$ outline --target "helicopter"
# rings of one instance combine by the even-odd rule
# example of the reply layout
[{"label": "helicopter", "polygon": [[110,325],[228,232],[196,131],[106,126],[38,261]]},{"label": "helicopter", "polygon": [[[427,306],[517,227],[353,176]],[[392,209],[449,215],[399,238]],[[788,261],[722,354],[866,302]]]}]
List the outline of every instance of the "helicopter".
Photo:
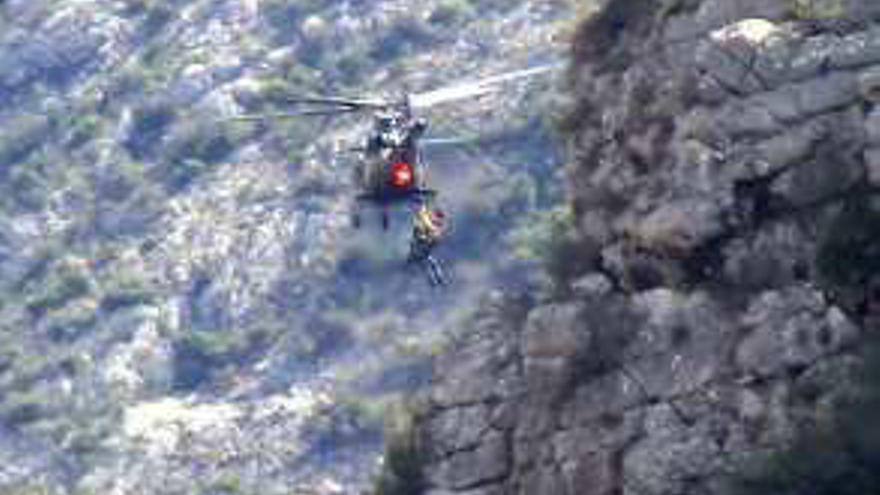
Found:
[{"label": "helicopter", "polygon": [[233,120],[256,120],[292,118],[307,116],[336,116],[352,113],[373,112],[372,128],[360,146],[350,147],[345,151],[360,153],[354,169],[354,182],[359,191],[355,197],[356,205],[352,215],[352,225],[357,228],[361,226],[360,208],[366,202],[381,208],[383,231],[389,228],[389,207],[405,202],[415,207],[431,203],[439,193],[428,185],[428,166],[422,155],[422,145],[439,144],[453,144],[466,140],[462,138],[424,138],[429,122],[424,118],[415,116],[414,111],[428,108],[441,103],[482,96],[500,90],[503,83],[547,73],[559,67],[559,62],[447,86],[439,89],[415,94],[404,93],[396,98],[352,98],[316,96],[283,98],[285,102],[295,107],[291,112],[236,116]]}]

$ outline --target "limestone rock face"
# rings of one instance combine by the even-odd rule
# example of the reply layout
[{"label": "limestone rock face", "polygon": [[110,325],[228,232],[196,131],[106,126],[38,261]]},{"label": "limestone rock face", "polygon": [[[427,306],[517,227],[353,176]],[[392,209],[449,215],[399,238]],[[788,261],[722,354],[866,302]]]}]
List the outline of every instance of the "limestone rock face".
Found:
[{"label": "limestone rock face", "polygon": [[[370,124],[369,112],[351,118],[238,121],[228,117],[290,110],[289,95],[362,96],[431,91],[559,60],[565,47],[547,40],[574,11],[573,3],[519,0],[472,7],[466,2],[391,0],[188,0],[177,2],[146,0],[0,0],[0,492],[59,494],[261,493],[356,493],[368,488],[381,453],[383,408],[397,396],[424,385],[435,353],[444,345],[444,329],[470,310],[474,296],[502,279],[524,284],[537,277],[531,261],[514,258],[510,233],[562,188],[542,184],[559,160],[549,130],[540,120],[555,73],[426,113],[436,137],[453,134],[484,136],[494,143],[476,158],[465,146],[431,157],[433,186],[442,192],[461,228],[439,255],[457,287],[443,295],[432,289],[418,266],[403,268],[410,233],[408,209],[391,207],[390,228],[380,236],[369,207],[366,228],[357,231],[350,225],[357,187],[351,174],[360,154],[344,151],[360,145]],[[516,391],[475,381],[472,377],[510,367],[509,345],[477,350],[488,359],[460,369],[456,382],[437,398],[461,409],[463,429],[454,415],[437,424],[448,435],[441,449],[472,454],[443,468],[466,476],[456,487],[466,489],[505,477],[511,468],[507,438],[482,427],[480,421],[503,422],[508,415],[481,405],[488,395]],[[563,308],[535,325],[567,324],[573,316]],[[484,434],[485,446],[469,440]]]},{"label": "limestone rock face", "polygon": [[567,173],[579,238],[587,245],[600,247],[601,256],[587,273],[572,273],[570,291],[534,303],[507,296],[510,306],[488,307],[462,333],[470,336],[441,361],[430,407],[418,426],[428,445],[424,469],[431,494],[724,494],[724,475],[755,455],[786,444],[807,418],[818,418],[847,387],[845,377],[871,320],[872,305],[857,302],[876,273],[844,279],[835,274],[837,239],[853,211],[872,211],[880,176],[880,118],[876,109],[880,64],[880,12],[874,2],[727,1],[701,0],[670,2],[609,0],[581,28],[574,41],[570,81],[577,100],[567,122],[573,154]]}]

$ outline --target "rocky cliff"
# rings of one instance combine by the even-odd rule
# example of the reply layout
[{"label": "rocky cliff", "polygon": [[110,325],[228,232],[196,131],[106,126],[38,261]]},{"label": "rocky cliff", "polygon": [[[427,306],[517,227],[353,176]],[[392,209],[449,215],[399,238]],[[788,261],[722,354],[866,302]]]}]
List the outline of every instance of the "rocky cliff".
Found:
[{"label": "rocky cliff", "polygon": [[541,117],[547,79],[427,113],[434,137],[466,138],[463,146],[427,149],[432,182],[454,221],[454,236],[440,251],[458,290],[437,294],[419,272],[404,266],[409,225],[405,210],[394,215],[390,232],[382,232],[374,211],[365,212],[363,230],[354,234],[348,216],[353,197],[352,156],[335,151],[358,143],[365,120],[229,122],[226,116],[286,110],[284,97],[295,94],[375,96],[422,91],[554,61],[560,51],[550,38],[572,18],[570,2],[431,0],[417,3],[405,0],[0,0],[0,476],[0,493],[205,493],[352,493],[368,485],[381,450],[384,405],[426,381],[431,358],[443,345],[442,329],[458,319],[473,295],[497,280],[522,279],[528,265],[505,254],[517,221],[552,203],[561,191],[542,179],[558,170],[556,155]]},{"label": "rocky cliff", "polygon": [[[408,471],[414,485],[430,494],[669,495],[725,493],[732,477],[751,461],[782,448],[809,427],[829,421],[841,396],[848,394],[858,351],[877,325],[880,255],[880,3],[864,0],[801,1],[797,0],[610,0],[582,24],[573,42],[570,74],[572,109],[563,126],[569,137],[568,192],[574,216],[568,232],[548,254],[554,270],[553,286],[538,294],[494,293],[482,302],[480,312],[460,332],[456,347],[438,362],[435,385],[418,409],[415,432],[402,440],[422,466]],[[391,488],[405,475],[388,475]]]}]

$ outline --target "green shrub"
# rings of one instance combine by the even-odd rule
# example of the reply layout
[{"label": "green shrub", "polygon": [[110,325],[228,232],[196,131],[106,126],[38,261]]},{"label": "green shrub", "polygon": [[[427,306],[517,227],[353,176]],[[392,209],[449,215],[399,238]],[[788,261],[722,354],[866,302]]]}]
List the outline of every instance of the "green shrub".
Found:
[{"label": "green shrub", "polygon": [[94,328],[96,323],[97,317],[96,311],[97,307],[97,303],[89,299],[80,299],[79,303],[69,304],[60,309],[47,314],[48,326],[48,333],[51,340],[57,343],[69,343],[74,341],[88,331]]},{"label": "green shrub", "polygon": [[51,122],[47,118],[40,116],[26,115],[11,120],[5,123],[0,132],[0,174],[4,173],[10,168],[26,158],[44,143],[51,129]]},{"label": "green shrub", "polygon": [[10,207],[22,208],[29,211],[40,210],[45,206],[50,190],[50,186],[41,172],[38,164],[34,162],[17,165],[9,172],[7,185],[9,192],[7,201]]},{"label": "green shrub", "polygon": [[387,401],[380,398],[376,398],[351,395],[344,395],[336,399],[336,407],[339,412],[351,420],[357,429],[368,433],[381,431],[385,416],[388,409],[388,405]]},{"label": "green shrub", "polygon": [[386,423],[386,444],[383,469],[375,481],[373,495],[418,495],[424,492],[427,486],[423,470],[424,459],[419,434],[416,428],[416,413],[411,406],[403,405],[398,405],[389,410]]},{"label": "green shrub", "polygon": [[0,356],[0,376],[15,369],[16,362],[22,352],[21,345],[17,341],[16,336],[12,334],[12,330],[5,328],[0,331]]},{"label": "green shrub", "polygon": [[572,45],[574,49],[572,54],[576,62],[596,61],[603,61],[608,63],[604,68],[611,69],[618,69],[626,66],[633,60],[629,54],[614,49],[623,33],[643,31],[649,29],[662,3],[649,0],[610,0],[594,15],[589,16],[579,24],[575,33]]},{"label": "green shrub", "polygon": [[252,136],[255,131],[255,126],[232,123],[222,123],[210,122],[205,118],[196,118],[178,127],[170,137],[164,153],[164,164],[159,170],[161,181],[172,190],[183,189],[199,176],[228,157],[235,149]]},{"label": "green shrub", "polygon": [[476,4],[478,12],[481,14],[486,14],[492,12],[505,12],[520,5],[516,2],[512,2],[509,0],[479,0]]},{"label": "green shrub", "polygon": [[128,66],[114,73],[108,77],[105,92],[107,98],[112,101],[119,101],[124,97],[134,93],[138,93],[144,89],[145,83],[141,68],[130,62]]},{"label": "green shrub", "polygon": [[46,277],[50,270],[53,266],[53,262],[61,256],[64,251],[64,246],[55,239],[45,239],[44,242],[34,246],[31,253],[24,262],[27,266],[24,272],[14,286],[17,292],[21,293],[34,291],[33,287]]},{"label": "green shrub", "polygon": [[[47,375],[53,367],[58,356],[51,352],[41,352],[34,349],[32,333],[26,331],[30,322],[22,314],[22,318],[7,320],[0,329],[0,401],[4,400],[11,390],[23,391],[28,389]],[[41,337],[36,337],[37,342],[42,341]]]},{"label": "green shrub", "polygon": [[545,271],[554,290],[567,290],[569,283],[579,275],[585,273],[594,262],[595,254],[587,242],[578,238],[575,231],[574,215],[569,205],[561,205],[551,209],[534,212],[521,221],[508,236],[507,242],[511,247],[515,258],[538,263]]},{"label": "green shrub", "polygon": [[375,41],[369,52],[369,56],[377,62],[384,63],[409,53],[416,49],[430,45],[435,39],[433,32],[419,18],[406,16],[396,20],[384,34]]},{"label": "green shrub", "polygon": [[66,270],[62,268],[50,275],[28,300],[27,309],[36,317],[41,317],[49,311],[60,308],[72,300],[83,296],[89,293],[91,283],[82,274]]},{"label": "green shrub", "polygon": [[204,120],[191,121],[175,130],[168,145],[166,158],[173,161],[182,161],[188,159],[198,160],[210,164],[218,163],[226,158],[238,146],[251,137],[255,130],[254,126],[211,122]]},{"label": "green shrub", "polygon": [[876,415],[880,407],[880,346],[876,339],[863,347],[863,360],[854,377],[855,391],[837,401],[832,418],[803,431],[788,448],[778,451],[750,467],[731,483],[734,495],[866,495],[880,492],[880,418]]},{"label": "green shrub", "polygon": [[101,121],[100,116],[94,113],[80,114],[62,120],[62,126],[67,132],[65,146],[70,149],[74,149],[79,147],[95,138],[99,132],[101,127]]},{"label": "green shrub", "polygon": [[320,89],[326,81],[322,81],[321,73],[303,64],[295,63],[290,66],[285,75],[285,84],[291,89]]},{"label": "green shrub", "polygon": [[880,212],[872,209],[869,195],[853,195],[845,202],[842,210],[831,223],[821,242],[816,261],[820,276],[828,282],[840,286],[854,286],[864,283],[870,275],[880,273]]},{"label": "green shrub", "polygon": [[159,0],[155,1],[146,2],[146,9],[144,19],[141,28],[143,31],[145,38],[151,38],[157,34],[173,19],[175,10],[173,6],[164,1]]},{"label": "green shrub", "polygon": [[136,192],[146,192],[152,186],[146,178],[146,167],[142,161],[124,159],[115,163],[113,168],[94,180],[94,193],[101,203],[102,213],[109,213],[107,206],[126,206],[117,204],[125,202]]},{"label": "green shrub", "polygon": [[146,168],[144,162],[127,160],[116,165],[118,166],[114,169],[126,183],[130,189],[135,189],[139,186],[142,185],[146,178]]},{"label": "green shrub", "polygon": [[517,225],[511,234],[509,239],[512,244],[514,256],[520,259],[532,261],[548,261],[548,257],[562,244],[568,240],[573,230],[573,214],[570,208],[566,206],[558,206],[549,210],[534,212]]},{"label": "green shrub", "polygon": [[[279,78],[273,78],[261,82],[259,89],[260,98],[270,103],[283,106],[291,95],[291,84],[286,80]],[[300,69],[296,72],[292,67],[291,72],[298,74],[308,74],[308,71]]]},{"label": "green shrub", "polygon": [[13,391],[6,396],[0,404],[0,417],[6,425],[13,427],[20,427],[37,421],[45,417],[47,413],[50,398],[35,391],[27,391],[23,392]]},{"label": "green shrub", "polygon": [[128,16],[133,17],[137,16],[142,18],[141,26],[142,34],[145,39],[149,39],[159,32],[173,17],[174,13],[174,8],[169,3],[162,0],[126,0],[123,13]]},{"label": "green shrub", "polygon": [[190,390],[212,380],[219,371],[225,368],[240,366],[253,356],[259,354],[267,345],[270,334],[264,330],[258,329],[248,332],[241,332],[229,330],[219,331],[193,331],[183,336],[174,342],[174,386],[179,389]]},{"label": "green shrub", "polygon": [[362,46],[357,44],[334,53],[333,56],[327,59],[327,68],[332,80],[340,82],[343,86],[351,86],[359,83],[366,72],[371,66],[368,56]]},{"label": "green shrub", "polygon": [[326,0],[265,0],[260,4],[261,16],[269,22],[274,34],[273,38],[276,43],[290,43],[295,37],[299,30],[300,23],[309,15],[324,6]]},{"label": "green shrub", "polygon": [[435,24],[446,27],[450,27],[458,24],[465,20],[473,17],[475,13],[475,8],[469,0],[445,0],[436,6],[427,19],[431,24]]},{"label": "green shrub", "polygon": [[[28,485],[13,487],[6,487],[0,488],[0,495],[55,495],[59,493],[58,491],[45,484],[26,484]],[[81,494],[77,493],[77,495],[94,495],[92,494]]]},{"label": "green shrub", "polygon": [[132,125],[124,145],[135,158],[142,158],[155,152],[156,146],[168,127],[174,122],[177,117],[176,109],[170,102],[158,99],[146,103],[134,109],[132,113]]},{"label": "green shrub", "polygon": [[817,20],[840,19],[846,16],[848,12],[846,0],[788,0],[790,11],[794,18],[800,20]]},{"label": "green shrub", "polygon": [[143,14],[146,11],[149,0],[124,0],[122,13],[127,16],[134,16]]},{"label": "green shrub", "polygon": [[109,279],[103,281],[101,285],[103,296],[100,305],[103,311],[114,311],[123,308],[138,305],[147,304],[153,301],[157,290],[150,281],[141,273],[128,271],[111,274]]},{"label": "green shrub", "polygon": [[243,493],[241,480],[240,476],[234,473],[225,473],[211,485],[212,490],[225,495],[235,495]]}]

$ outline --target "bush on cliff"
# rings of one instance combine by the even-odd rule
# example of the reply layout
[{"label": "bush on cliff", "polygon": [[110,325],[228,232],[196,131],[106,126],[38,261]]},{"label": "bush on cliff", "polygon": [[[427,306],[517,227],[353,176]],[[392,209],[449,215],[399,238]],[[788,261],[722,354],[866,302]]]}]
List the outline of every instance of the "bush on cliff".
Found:
[{"label": "bush on cliff", "polygon": [[856,389],[838,402],[833,420],[821,423],[802,433],[785,449],[773,454],[761,464],[749,470],[733,483],[733,494],[738,495],[865,495],[880,492],[880,418],[876,414],[880,407],[880,344],[876,340],[866,348],[864,361],[855,374]]},{"label": "bush on cliff", "polygon": [[375,483],[373,495],[418,495],[425,491],[426,485],[422,468],[423,462],[418,434],[415,425],[415,414],[411,407],[402,405],[389,409],[386,421],[386,447],[384,457],[384,467]]}]

